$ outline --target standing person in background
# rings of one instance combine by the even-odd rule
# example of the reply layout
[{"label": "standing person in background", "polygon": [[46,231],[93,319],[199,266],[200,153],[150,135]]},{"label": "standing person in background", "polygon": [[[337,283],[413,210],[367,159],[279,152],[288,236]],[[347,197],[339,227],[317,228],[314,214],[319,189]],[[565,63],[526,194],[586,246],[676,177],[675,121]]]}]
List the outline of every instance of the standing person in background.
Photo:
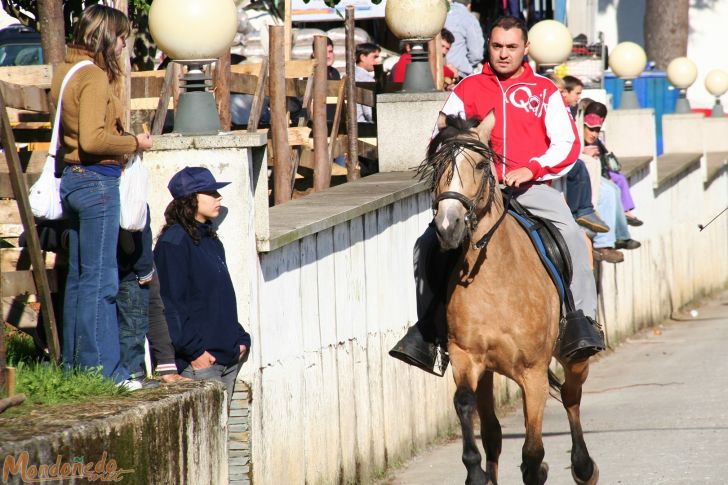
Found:
[{"label": "standing person in background", "polygon": [[458,76],[462,78],[473,73],[475,66],[483,61],[485,43],[481,26],[470,10],[471,4],[470,0],[451,0],[451,5],[444,26],[448,30],[453,34],[454,40],[447,56],[447,61],[457,69]]},{"label": "standing person in background", "polygon": [[579,103],[583,90],[583,82],[579,79],[573,76],[568,75],[563,78],[564,87],[563,88],[562,94],[567,105],[573,117],[576,119]]},{"label": "standing person in background", "polygon": [[186,167],[174,175],[167,186],[174,200],[165,209],[165,222],[154,251],[154,257],[160,280],[160,288],[170,334],[175,351],[177,368],[183,376],[198,380],[216,380],[226,385],[228,404],[231,400],[236,377],[249,350],[251,339],[238,320],[236,298],[230,275],[227,268],[224,248],[210,221],[219,215],[222,197],[218,191],[230,182],[217,182],[208,169],[200,167]]},{"label": "standing person in background", "polygon": [[65,165],[60,186],[61,196],[65,212],[69,219],[69,261],[64,303],[63,328],[63,362],[68,367],[95,368],[101,366],[103,375],[123,384],[129,378],[129,371],[121,365],[118,322],[115,301],[118,289],[118,276],[116,254],[120,215],[119,180],[122,165],[128,156],[152,148],[151,136],[145,134],[135,135],[125,132],[121,118],[122,106],[114,91],[123,75],[120,57],[130,30],[129,19],[117,9],[96,4],[85,9],[74,30],[73,43],[67,50],[66,62],[55,70],[51,91],[52,102],[58,105],[62,81],[71,67],[81,61],[92,61],[75,73],[65,87],[61,111],[62,141]]},{"label": "standing person in background", "polygon": [[[363,43],[357,45],[355,53],[356,62],[355,75],[356,82],[376,82],[372,74],[374,70],[374,66],[380,64],[380,55],[381,49],[378,45],[371,43]],[[374,123],[371,107],[357,104],[357,122]]]}]

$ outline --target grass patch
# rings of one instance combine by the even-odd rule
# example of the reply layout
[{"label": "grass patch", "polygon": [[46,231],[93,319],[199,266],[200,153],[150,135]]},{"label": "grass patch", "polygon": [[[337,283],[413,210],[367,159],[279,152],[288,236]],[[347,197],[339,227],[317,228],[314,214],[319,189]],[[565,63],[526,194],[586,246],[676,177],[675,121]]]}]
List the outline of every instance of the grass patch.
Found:
[{"label": "grass patch", "polygon": [[95,397],[128,395],[129,391],[123,388],[117,387],[113,380],[105,378],[102,374],[101,369],[77,370],[68,370],[57,364],[43,360],[38,354],[32,339],[26,335],[16,331],[7,335],[7,365],[16,367],[16,393],[22,393],[26,395],[26,404],[33,404],[51,405],[78,402]]}]

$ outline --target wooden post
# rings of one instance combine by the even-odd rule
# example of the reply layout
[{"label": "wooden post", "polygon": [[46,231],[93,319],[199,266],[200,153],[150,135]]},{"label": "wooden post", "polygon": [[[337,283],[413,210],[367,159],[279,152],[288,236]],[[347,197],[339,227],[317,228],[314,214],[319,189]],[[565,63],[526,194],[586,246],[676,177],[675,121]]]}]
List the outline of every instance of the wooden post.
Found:
[{"label": "wooden post", "polygon": [[345,29],[346,53],[346,80],[347,114],[346,120],[347,126],[348,148],[347,152],[348,158],[346,162],[347,168],[347,181],[359,179],[360,175],[360,168],[358,162],[358,136],[356,92],[355,66],[356,62],[355,55],[355,21],[354,17],[355,9],[353,5],[346,6]]},{"label": "wooden post", "polygon": [[5,372],[6,378],[6,382],[5,386],[7,397],[13,397],[16,393],[16,371],[15,367],[6,367]]},{"label": "wooden post", "polygon": [[347,76],[344,76],[340,83],[337,95],[337,102],[331,133],[331,139],[329,149],[329,159],[333,164],[338,142],[338,133],[341,120],[341,114],[343,110],[344,101]]},{"label": "wooden post", "polygon": [[433,39],[428,40],[428,58],[430,65],[434,83],[437,90],[439,91],[443,90],[444,86],[443,63],[443,57],[441,53],[442,47],[441,35],[438,33]]},{"label": "wooden post", "polygon": [[[0,318],[0,391],[4,389],[6,378],[6,357],[5,334],[5,329],[4,318]],[[2,295],[2,278],[0,275],[0,316],[4,315]],[[0,269],[2,266],[2,252],[0,252]]]},{"label": "wooden post", "polygon": [[273,172],[274,180],[274,201],[275,205],[291,200],[290,182],[293,176],[291,168],[291,151],[288,141],[288,124],[286,102],[285,74],[284,39],[284,27],[279,25],[270,25],[269,30],[269,50],[270,60],[269,77],[270,89],[271,131],[274,160],[274,168]]},{"label": "wooden post", "polygon": [[173,80],[175,73],[174,63],[172,62],[167,65],[165,77],[162,87],[156,111],[155,112],[150,135],[157,136],[162,134],[170,100],[172,94],[173,84]]},{"label": "wooden post", "polygon": [[216,65],[214,80],[214,90],[216,103],[221,125],[222,131],[230,131],[231,127],[230,96],[230,84],[232,75],[230,67],[231,61],[231,57],[230,52],[228,52],[219,58]]},{"label": "wooden post", "polygon": [[39,23],[43,53],[43,59],[45,64],[58,64],[64,62],[65,54],[65,29],[63,11],[63,4],[62,0],[38,0],[38,5]]},{"label": "wooden post", "polygon": [[261,63],[260,70],[251,106],[250,113],[247,125],[247,131],[256,133],[262,113],[262,109],[265,96],[265,87],[268,81],[268,75],[269,65],[268,58],[264,57]]},{"label": "wooden post", "polygon": [[291,0],[284,0],[284,50],[285,60],[288,61],[290,60],[291,52],[292,30],[292,4]]},{"label": "wooden post", "polygon": [[314,152],[314,182],[313,191],[320,191],[330,187],[331,171],[331,164],[328,154],[328,131],[326,118],[327,74],[326,54],[327,48],[326,36],[316,35],[314,42],[314,56],[316,60],[316,65],[314,70],[313,91],[313,130]]},{"label": "wooden post", "polygon": [[[125,130],[131,130],[131,78],[130,74],[131,70],[131,64],[130,60],[131,50],[128,44],[122,52],[121,56],[123,72],[123,76],[119,83],[119,93],[122,106],[122,113],[121,120]],[[115,8],[119,10],[128,16],[128,0],[117,0],[114,4]]]},{"label": "wooden post", "polygon": [[60,349],[55,318],[47,274],[33,215],[30,206],[28,198],[28,187],[21,166],[11,126],[9,121],[5,101],[0,92],[0,136],[9,171],[11,185],[17,202],[22,224],[27,238],[27,245],[30,256],[35,284],[40,299],[41,309],[50,355],[56,362],[60,361]]}]

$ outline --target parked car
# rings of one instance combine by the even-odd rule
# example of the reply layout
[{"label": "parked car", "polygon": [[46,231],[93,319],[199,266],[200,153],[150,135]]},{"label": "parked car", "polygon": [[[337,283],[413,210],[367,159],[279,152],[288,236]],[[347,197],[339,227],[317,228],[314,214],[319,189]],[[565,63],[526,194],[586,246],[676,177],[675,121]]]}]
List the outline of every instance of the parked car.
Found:
[{"label": "parked car", "polygon": [[43,54],[41,44],[41,35],[33,29],[20,24],[14,24],[0,30],[0,66],[9,66],[36,65],[43,64]]}]

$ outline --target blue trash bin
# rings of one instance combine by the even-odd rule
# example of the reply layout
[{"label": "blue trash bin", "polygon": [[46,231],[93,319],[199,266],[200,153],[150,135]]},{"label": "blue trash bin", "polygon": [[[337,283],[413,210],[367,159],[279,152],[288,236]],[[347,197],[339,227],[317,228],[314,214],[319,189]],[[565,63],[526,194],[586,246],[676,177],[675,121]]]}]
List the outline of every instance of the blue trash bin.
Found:
[{"label": "blue trash bin", "polygon": [[[633,86],[640,104],[641,108],[653,108],[655,114],[656,146],[657,154],[661,155],[663,151],[662,130],[661,118],[663,114],[674,113],[679,92],[669,83],[665,72],[659,71],[646,71],[633,81]],[[619,108],[624,87],[624,81],[618,78],[612,73],[605,73],[604,84],[606,91],[612,95],[612,103],[615,108]]]}]

